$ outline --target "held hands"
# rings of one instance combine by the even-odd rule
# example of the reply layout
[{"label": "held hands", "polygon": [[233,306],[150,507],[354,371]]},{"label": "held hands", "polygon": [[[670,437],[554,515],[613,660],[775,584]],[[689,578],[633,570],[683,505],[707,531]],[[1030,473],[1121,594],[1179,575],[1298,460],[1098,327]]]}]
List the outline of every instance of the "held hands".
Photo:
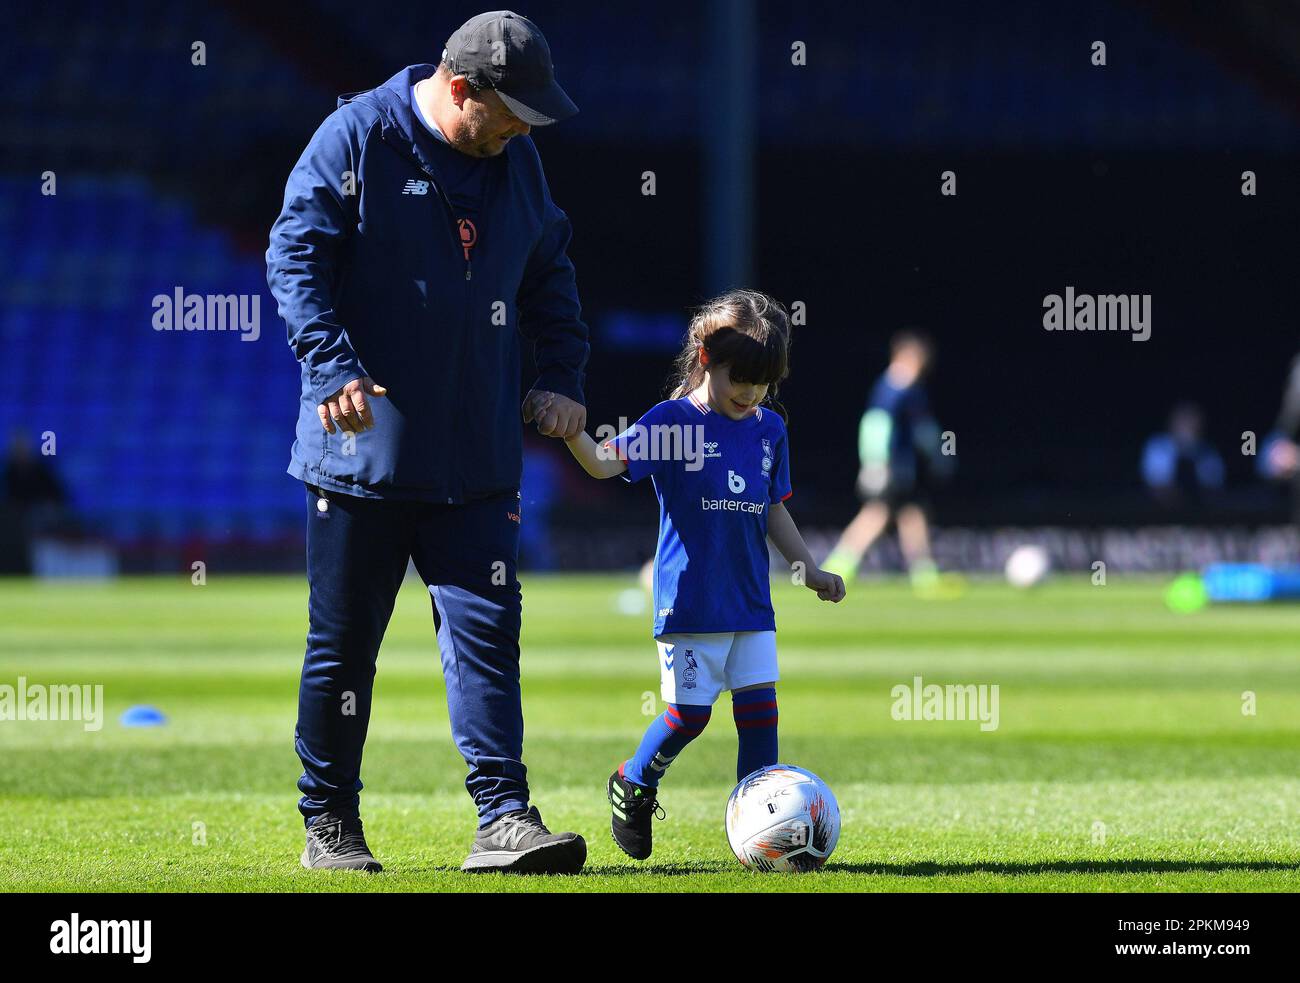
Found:
[{"label": "held hands", "polygon": [[844,599],[846,595],[846,589],[843,579],[838,575],[819,568],[812,568],[805,575],[805,586],[815,591],[819,599],[836,603]]},{"label": "held hands", "polygon": [[336,432],[336,427],[345,432],[357,433],[374,428],[373,413],[367,398],[383,398],[387,392],[386,388],[378,385],[369,376],[349,382],[333,394],[323,403],[318,405],[318,415],[325,432],[332,434]]},{"label": "held hands", "polygon": [[584,431],[586,423],[586,407],[565,396],[542,390],[532,390],[527,395],[522,407],[523,419],[525,423],[535,420],[539,434],[566,439],[573,438]]}]

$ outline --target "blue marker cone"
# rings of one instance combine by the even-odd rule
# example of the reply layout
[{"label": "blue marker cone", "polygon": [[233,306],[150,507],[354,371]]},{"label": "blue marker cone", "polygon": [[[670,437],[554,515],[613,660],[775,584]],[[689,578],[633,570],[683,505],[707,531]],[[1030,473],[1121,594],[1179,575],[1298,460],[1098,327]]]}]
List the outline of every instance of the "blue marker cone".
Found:
[{"label": "blue marker cone", "polygon": [[166,723],[166,717],[160,710],[150,705],[133,705],[123,712],[120,718],[121,725],[125,727],[151,727],[160,726]]}]

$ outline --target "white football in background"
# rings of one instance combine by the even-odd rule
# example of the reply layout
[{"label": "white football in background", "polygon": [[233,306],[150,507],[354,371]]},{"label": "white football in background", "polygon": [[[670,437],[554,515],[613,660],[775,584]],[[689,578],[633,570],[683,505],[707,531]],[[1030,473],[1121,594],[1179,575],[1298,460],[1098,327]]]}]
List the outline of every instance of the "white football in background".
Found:
[{"label": "white football in background", "polygon": [[1045,579],[1050,569],[1050,560],[1047,552],[1043,547],[1036,545],[1021,545],[1012,551],[1005,564],[1005,576],[1009,583],[1017,588],[1026,589],[1037,585]]}]

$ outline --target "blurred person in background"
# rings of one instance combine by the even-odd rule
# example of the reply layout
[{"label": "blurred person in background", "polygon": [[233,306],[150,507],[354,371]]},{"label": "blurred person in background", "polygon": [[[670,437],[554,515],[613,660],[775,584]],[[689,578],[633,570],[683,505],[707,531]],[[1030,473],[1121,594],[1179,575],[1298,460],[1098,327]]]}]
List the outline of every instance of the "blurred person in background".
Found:
[{"label": "blurred person in background", "polygon": [[825,568],[846,578],[854,577],[863,557],[893,520],[897,528],[903,556],[914,587],[924,592],[939,586],[938,570],[931,556],[927,515],[929,485],[951,471],[951,458],[940,452],[940,429],[932,415],[922,381],[933,360],[933,343],[919,331],[903,330],[892,338],[890,363],[873,388],[859,428],[860,469],[856,488],[863,506],[845,530],[825,563]]},{"label": "blurred person in background", "polygon": [[1300,355],[1292,361],[1280,410],[1272,431],[1265,440],[1259,458],[1259,471],[1266,477],[1290,482],[1292,486],[1293,504],[1293,521],[1300,525],[1300,446],[1297,442],[1300,437]]},{"label": "blurred person in background", "polygon": [[0,475],[0,574],[29,574],[32,539],[42,534],[54,532],[67,525],[66,492],[46,456],[36,452],[27,433],[17,428],[11,431]]},{"label": "blurred person in background", "polygon": [[16,510],[24,517],[26,528],[33,533],[47,530],[60,524],[66,503],[66,494],[61,482],[50,465],[47,456],[34,452],[30,438],[23,430],[16,429],[11,432],[3,468],[3,501],[7,506]]},{"label": "blurred person in background", "polygon": [[1203,415],[1199,407],[1190,403],[1179,403],[1170,413],[1167,432],[1153,434],[1146,443],[1141,460],[1141,472],[1144,483],[1157,500],[1168,506],[1199,503],[1208,494],[1221,490],[1224,482],[1224,465],[1221,455],[1203,438]]}]

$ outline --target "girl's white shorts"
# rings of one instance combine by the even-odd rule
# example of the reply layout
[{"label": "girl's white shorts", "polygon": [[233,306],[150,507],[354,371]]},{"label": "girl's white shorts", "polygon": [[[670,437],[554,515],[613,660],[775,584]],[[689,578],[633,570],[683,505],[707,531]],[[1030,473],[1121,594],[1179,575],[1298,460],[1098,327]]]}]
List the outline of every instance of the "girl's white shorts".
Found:
[{"label": "girl's white shorts", "polygon": [[778,679],[775,630],[713,633],[669,634],[656,637],[661,673],[661,695],[665,702],[689,705],[712,705],[723,690],[734,690]]}]

